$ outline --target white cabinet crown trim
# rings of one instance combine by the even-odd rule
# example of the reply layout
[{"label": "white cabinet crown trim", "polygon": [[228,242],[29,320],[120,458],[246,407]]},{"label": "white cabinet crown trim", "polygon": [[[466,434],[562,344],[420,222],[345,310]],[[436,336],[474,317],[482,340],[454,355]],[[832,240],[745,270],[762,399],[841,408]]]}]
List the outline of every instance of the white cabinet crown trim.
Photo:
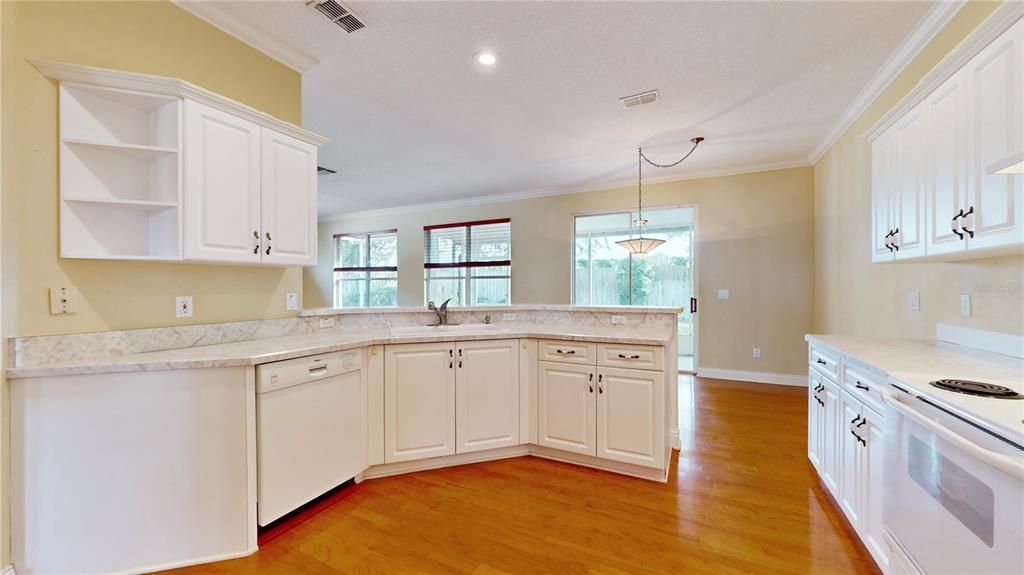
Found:
[{"label": "white cabinet crown trim", "polygon": [[1016,2],[1004,2],[999,7],[925,75],[921,79],[901,100],[863,134],[868,141],[873,141],[921,102],[944,82],[961,70],[970,60],[1024,16],[1024,3]]},{"label": "white cabinet crown trim", "polygon": [[45,76],[62,82],[68,82],[144,92],[161,95],[191,99],[262,126],[311,144],[319,146],[327,142],[326,138],[246,105],[181,79],[126,71],[37,59],[29,61]]}]

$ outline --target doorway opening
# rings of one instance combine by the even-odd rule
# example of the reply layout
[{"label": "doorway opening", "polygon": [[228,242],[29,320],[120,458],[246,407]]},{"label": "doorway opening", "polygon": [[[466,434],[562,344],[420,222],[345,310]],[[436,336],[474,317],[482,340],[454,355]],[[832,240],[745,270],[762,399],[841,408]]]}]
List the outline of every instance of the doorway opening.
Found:
[{"label": "doorway opening", "polygon": [[694,372],[696,364],[696,323],[691,303],[694,289],[695,253],[695,206],[644,209],[644,217],[648,220],[647,229],[649,236],[665,240],[664,244],[649,254],[642,256],[632,255],[614,242],[629,238],[631,222],[637,218],[635,210],[576,215],[574,225],[574,257],[573,302],[577,305],[673,306],[684,308],[678,319],[678,367],[681,372]]}]

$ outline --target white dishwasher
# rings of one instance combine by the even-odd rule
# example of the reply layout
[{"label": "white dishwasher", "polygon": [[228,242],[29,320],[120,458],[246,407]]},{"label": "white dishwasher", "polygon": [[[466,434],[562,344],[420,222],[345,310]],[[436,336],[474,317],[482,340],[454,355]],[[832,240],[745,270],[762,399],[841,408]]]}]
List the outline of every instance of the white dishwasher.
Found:
[{"label": "white dishwasher", "polygon": [[266,525],[354,477],[366,468],[367,453],[364,384],[362,374],[363,357],[361,349],[265,364],[257,366],[257,418],[258,524]]}]

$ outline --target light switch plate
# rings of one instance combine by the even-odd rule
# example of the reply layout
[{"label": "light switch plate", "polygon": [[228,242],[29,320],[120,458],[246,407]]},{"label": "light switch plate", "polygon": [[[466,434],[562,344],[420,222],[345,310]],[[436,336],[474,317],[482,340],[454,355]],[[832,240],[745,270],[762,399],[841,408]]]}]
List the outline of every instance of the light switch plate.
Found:
[{"label": "light switch plate", "polygon": [[298,302],[297,293],[290,293],[292,292],[286,294],[286,309],[290,311],[293,310],[297,310],[298,306]]},{"label": "light switch plate", "polygon": [[50,314],[55,315],[72,314],[77,312],[77,294],[75,289],[70,287],[49,287],[50,303]]},{"label": "light switch plate", "polygon": [[908,306],[909,310],[914,311],[920,311],[920,292],[910,292],[908,298]]},{"label": "light switch plate", "polygon": [[961,294],[960,297],[960,312],[961,316],[966,317],[971,317],[971,298],[970,294]]},{"label": "light switch plate", "polygon": [[614,325],[620,325],[625,323],[625,319],[624,316],[620,315],[612,315],[611,318],[611,324]]},{"label": "light switch plate", "polygon": [[335,326],[335,321],[333,317],[324,317],[319,319],[319,328],[322,329],[331,328]]},{"label": "light switch plate", "polygon": [[729,289],[719,289],[718,292],[718,298],[721,300],[728,300],[730,297],[730,293]]},{"label": "light switch plate", "polygon": [[189,318],[193,317],[193,303],[192,296],[177,296],[175,304],[176,306],[176,318]]},{"label": "light switch plate", "polygon": [[755,358],[759,359],[761,356],[761,349],[758,347],[754,347],[753,350],[753,358]]}]

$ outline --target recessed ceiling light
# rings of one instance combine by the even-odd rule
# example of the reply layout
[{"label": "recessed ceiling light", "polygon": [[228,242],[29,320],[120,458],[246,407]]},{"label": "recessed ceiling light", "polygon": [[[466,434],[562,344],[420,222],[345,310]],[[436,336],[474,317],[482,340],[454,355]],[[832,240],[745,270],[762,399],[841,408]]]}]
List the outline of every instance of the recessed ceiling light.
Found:
[{"label": "recessed ceiling light", "polygon": [[493,52],[485,51],[476,53],[475,58],[476,62],[481,65],[490,67],[495,65],[497,61],[497,56]]}]

